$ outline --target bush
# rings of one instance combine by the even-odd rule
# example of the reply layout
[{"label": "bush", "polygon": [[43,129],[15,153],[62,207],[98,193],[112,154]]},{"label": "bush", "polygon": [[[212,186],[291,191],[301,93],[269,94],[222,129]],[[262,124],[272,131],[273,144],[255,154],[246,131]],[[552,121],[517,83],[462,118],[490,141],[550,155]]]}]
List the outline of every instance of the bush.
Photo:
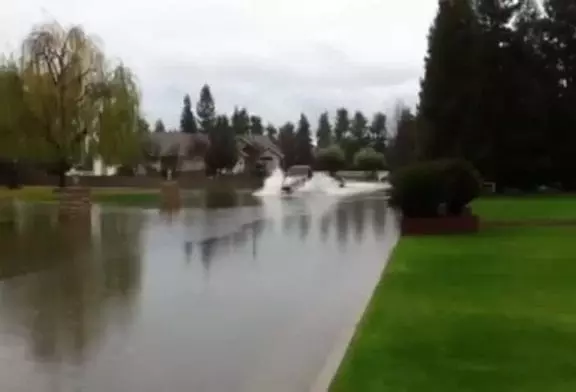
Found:
[{"label": "bush", "polygon": [[438,209],[443,200],[442,182],[440,180],[438,175],[437,164],[431,163],[420,163],[407,166],[392,175],[391,180],[392,189],[390,202],[394,206],[401,210],[404,216],[411,217],[432,217],[438,215]]},{"label": "bush", "polygon": [[345,155],[343,150],[337,145],[334,145],[318,150],[316,157],[316,169],[322,171],[327,171],[333,173],[343,169],[345,165]]},{"label": "bush", "polygon": [[386,167],[384,154],[380,153],[376,151],[372,148],[364,148],[357,152],[354,158],[354,164],[357,169],[365,171],[374,172],[380,170],[384,170]]},{"label": "bush", "polygon": [[479,174],[473,166],[473,165],[466,161],[453,159],[440,162],[442,173],[442,177],[446,184],[446,204],[449,215],[461,215],[468,204],[473,200],[480,195],[482,182]]},{"label": "bush", "polygon": [[122,165],[120,166],[119,166],[116,172],[117,177],[118,176],[122,176],[131,177],[135,175],[135,168],[131,166],[127,165]]},{"label": "bush", "polygon": [[391,195],[391,203],[402,211],[403,215],[409,217],[434,217],[445,214],[450,215],[461,215],[469,203],[481,193],[481,182],[477,171],[466,161],[454,159],[446,159],[419,163],[408,166],[395,173],[391,179],[392,190]]}]

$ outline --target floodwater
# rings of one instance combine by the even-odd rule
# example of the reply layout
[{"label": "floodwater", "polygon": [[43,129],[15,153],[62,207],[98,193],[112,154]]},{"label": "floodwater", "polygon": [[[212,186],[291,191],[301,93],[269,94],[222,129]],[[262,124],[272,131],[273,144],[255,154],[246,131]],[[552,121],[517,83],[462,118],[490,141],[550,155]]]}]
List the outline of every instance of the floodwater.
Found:
[{"label": "floodwater", "polygon": [[14,223],[0,225],[0,392],[179,392],[308,391],[324,365],[343,329],[357,318],[384,265],[387,252],[395,240],[395,224],[381,193],[344,197],[325,195],[286,198],[233,195],[224,201],[186,209],[171,215],[154,210],[94,206],[90,221],[59,225],[53,206],[16,204]]}]

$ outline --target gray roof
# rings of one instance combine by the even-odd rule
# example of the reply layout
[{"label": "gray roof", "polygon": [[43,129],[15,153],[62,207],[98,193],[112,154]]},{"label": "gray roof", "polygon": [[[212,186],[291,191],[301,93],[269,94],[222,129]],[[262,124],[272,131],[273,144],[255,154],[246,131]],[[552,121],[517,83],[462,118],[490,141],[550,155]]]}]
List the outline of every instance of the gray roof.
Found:
[{"label": "gray roof", "polygon": [[[150,135],[149,143],[154,155],[159,156],[168,156],[172,155],[185,156],[204,156],[210,144],[208,136],[200,133],[192,134],[181,132],[153,132]],[[243,145],[248,144],[262,151],[268,151],[282,158],[283,156],[282,152],[278,145],[269,137],[265,135],[246,135],[237,137],[238,147],[242,156],[245,155],[242,150]]]},{"label": "gray roof", "polygon": [[254,145],[258,148],[270,151],[279,157],[283,157],[283,154],[280,148],[269,136],[263,135],[246,135],[244,136],[240,136],[239,138],[242,142]]},{"label": "gray roof", "polygon": [[150,134],[150,140],[152,147],[159,156],[178,155],[178,156],[203,155],[209,145],[209,139],[207,135],[201,134],[190,134],[182,132],[154,132]]}]

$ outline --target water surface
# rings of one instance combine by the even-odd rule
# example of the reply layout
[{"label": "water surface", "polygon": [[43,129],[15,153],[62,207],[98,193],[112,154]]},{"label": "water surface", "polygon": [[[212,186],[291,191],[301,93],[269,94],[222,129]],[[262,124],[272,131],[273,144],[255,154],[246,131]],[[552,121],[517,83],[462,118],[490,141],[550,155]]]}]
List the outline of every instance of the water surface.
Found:
[{"label": "water surface", "polygon": [[17,205],[15,223],[0,225],[0,391],[70,392],[245,391],[307,391],[317,377],[343,328],[355,319],[365,296],[373,289],[385,260],[384,254],[395,239],[395,223],[386,210],[386,200],[377,193],[344,198],[326,195],[285,198],[236,195],[173,214],[133,208],[94,208],[90,222],[59,226],[53,206]]}]

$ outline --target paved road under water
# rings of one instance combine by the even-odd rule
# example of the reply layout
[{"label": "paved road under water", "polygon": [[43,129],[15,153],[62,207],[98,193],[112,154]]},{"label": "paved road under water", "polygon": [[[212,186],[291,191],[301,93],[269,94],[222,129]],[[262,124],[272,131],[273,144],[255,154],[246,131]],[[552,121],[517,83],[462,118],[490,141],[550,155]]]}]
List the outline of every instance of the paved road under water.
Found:
[{"label": "paved road under water", "polygon": [[39,392],[180,392],[307,391],[318,376],[344,327],[354,321],[367,294],[373,289],[395,234],[395,224],[381,195],[373,194],[339,200],[330,196],[295,198],[263,198],[263,202],[249,201],[228,209],[189,208],[169,217],[154,210],[94,207],[91,223],[62,227],[56,223],[53,207],[47,206],[20,206],[15,224],[0,226],[0,392]]}]

